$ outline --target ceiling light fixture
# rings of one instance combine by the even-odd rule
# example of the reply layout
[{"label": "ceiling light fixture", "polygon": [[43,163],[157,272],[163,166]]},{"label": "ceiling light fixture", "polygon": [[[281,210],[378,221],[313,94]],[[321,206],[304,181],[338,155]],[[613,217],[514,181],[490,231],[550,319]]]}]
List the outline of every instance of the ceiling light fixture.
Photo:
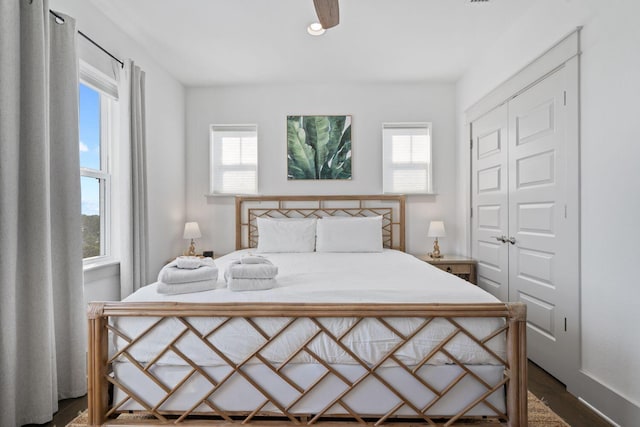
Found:
[{"label": "ceiling light fixture", "polygon": [[307,32],[311,35],[315,36],[319,36],[325,33],[325,30],[320,23],[316,22],[310,24],[307,28]]}]

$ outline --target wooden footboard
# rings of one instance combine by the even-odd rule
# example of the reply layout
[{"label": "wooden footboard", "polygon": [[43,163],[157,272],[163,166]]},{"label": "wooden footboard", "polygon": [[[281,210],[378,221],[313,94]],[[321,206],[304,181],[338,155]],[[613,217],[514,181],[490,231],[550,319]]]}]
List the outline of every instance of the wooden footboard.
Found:
[{"label": "wooden footboard", "polygon": [[[340,425],[344,422],[378,425],[391,425],[408,418],[430,425],[452,425],[462,418],[469,418],[468,412],[479,405],[491,409],[491,416],[480,418],[484,422],[491,420],[511,426],[527,426],[527,398],[525,306],[521,303],[463,304],[358,304],[172,303],[136,303],[117,302],[113,303],[91,303],[89,307],[88,400],[88,425],[123,424],[174,424],[201,423],[226,425],[232,423],[263,425],[298,425],[323,424]],[[381,360],[371,363],[358,356],[344,341],[350,332],[365,319],[371,319],[398,338]],[[240,361],[234,361],[209,339],[229,321],[241,321],[264,338],[265,342]],[[447,344],[460,335],[467,337],[496,361],[491,364],[504,366],[504,374],[498,383],[489,383],[448,351]],[[449,333],[417,364],[407,365],[397,353],[435,319],[442,319],[452,326]],[[398,401],[380,413],[358,413],[346,403],[348,396],[369,379],[374,379]],[[271,362],[262,354],[269,344],[286,335],[292,325],[301,319],[315,325],[316,333],[302,344],[285,360],[277,364]],[[250,411],[230,411],[220,407],[217,392],[234,379],[245,381],[261,396],[262,402]],[[182,332],[170,340],[162,351],[150,360],[140,364],[129,351],[168,319],[181,325]],[[464,379],[482,385],[482,393],[455,414],[447,414],[447,420],[432,415],[430,410]],[[357,378],[347,378],[310,348],[309,343],[318,336],[329,341],[352,359],[354,364],[362,367],[364,374]],[[153,402],[126,386],[124,380],[115,375],[111,366],[119,360],[125,360],[163,391],[164,398]],[[228,374],[215,378],[180,350],[177,344],[187,334],[229,367]],[[323,409],[314,413],[300,413],[295,406],[328,378],[345,384],[345,390],[335,395]],[[438,352],[460,368],[460,373],[445,387],[432,385],[419,373]],[[163,409],[163,405],[193,377],[198,377],[209,386],[197,401],[181,411]],[[252,376],[249,364],[261,364],[296,391],[298,397],[286,401],[271,392]],[[323,367],[324,373],[309,384],[300,385],[288,376],[284,367],[301,354]],[[154,375],[155,365],[168,352],[181,358],[189,372],[181,381],[169,384]],[[380,372],[390,365],[399,368],[414,384],[418,382],[430,399],[425,402],[390,382]],[[499,327],[486,336],[476,337],[460,324],[464,318],[500,318]],[[144,317],[148,320],[155,319],[136,336],[131,336],[117,327],[117,318]],[[324,318],[354,318],[346,330],[337,333],[324,326]],[[419,318],[415,328],[408,333],[395,328],[393,318]],[[260,327],[260,318],[282,318],[284,326],[275,331],[267,331]],[[503,335],[506,342],[506,360],[498,354],[487,343]],[[133,403],[148,417],[117,419],[119,415],[130,411],[124,408]],[[487,397],[504,392],[506,413],[490,403]],[[216,326],[206,331],[195,325],[198,318],[217,318]],[[121,345],[109,355],[110,336],[117,336]],[[117,389],[120,397],[117,402],[109,389]],[[330,410],[337,407],[343,412],[337,417]]]}]

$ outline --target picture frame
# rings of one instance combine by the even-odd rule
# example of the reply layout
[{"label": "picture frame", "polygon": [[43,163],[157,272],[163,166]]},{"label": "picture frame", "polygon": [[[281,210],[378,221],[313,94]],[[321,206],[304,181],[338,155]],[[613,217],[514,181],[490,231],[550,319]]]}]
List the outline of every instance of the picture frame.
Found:
[{"label": "picture frame", "polygon": [[352,124],[352,115],[287,115],[287,180],[352,180],[352,158],[351,154],[352,136],[351,130]]}]

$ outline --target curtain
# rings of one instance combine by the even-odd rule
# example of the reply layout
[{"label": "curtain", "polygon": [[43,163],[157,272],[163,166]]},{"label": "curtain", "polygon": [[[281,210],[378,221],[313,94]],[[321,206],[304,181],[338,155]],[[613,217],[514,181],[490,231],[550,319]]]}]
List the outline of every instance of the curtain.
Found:
[{"label": "curtain", "polygon": [[61,24],[50,14],[47,0],[0,1],[0,331],[0,405],[3,425],[20,425],[28,423],[43,423],[51,419],[60,399],[86,394],[86,319],[83,306],[82,247],[80,200],[78,114],[78,68],[75,21],[67,16]]},{"label": "curtain", "polygon": [[123,218],[124,229],[129,230],[132,237],[130,241],[123,244],[123,254],[121,262],[121,298],[125,297],[148,283],[147,277],[148,259],[148,221],[146,147],[145,72],[131,60],[126,60],[120,81],[120,100],[123,113],[121,117],[124,145],[128,145],[129,149],[123,159],[131,165],[122,181],[132,190],[124,192],[131,195],[130,200],[125,202],[127,218]]}]

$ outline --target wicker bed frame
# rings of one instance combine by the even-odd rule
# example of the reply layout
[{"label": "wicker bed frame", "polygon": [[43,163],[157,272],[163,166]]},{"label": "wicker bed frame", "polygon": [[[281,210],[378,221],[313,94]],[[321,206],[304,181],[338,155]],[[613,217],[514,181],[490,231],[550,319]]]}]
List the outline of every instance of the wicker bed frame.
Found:
[{"label": "wicker bed frame", "polygon": [[[371,424],[376,425],[454,425],[458,420],[472,418],[464,415],[479,403],[491,409],[495,416],[471,420],[476,425],[494,425],[498,422],[511,426],[527,426],[527,395],[525,307],[522,303],[465,304],[316,304],[229,303],[138,303],[111,302],[89,304],[88,399],[88,425],[152,424],[225,425],[232,423],[249,423],[254,426]],[[257,240],[256,218],[262,216],[277,217],[366,216],[379,215],[383,217],[384,246],[404,250],[404,226],[405,196],[385,196],[294,196],[236,197],[236,245],[238,249],[256,246]],[[353,361],[364,368],[365,374],[355,380],[346,378],[308,347],[311,338],[301,346],[281,365],[273,365],[260,352],[271,342],[287,332],[290,326],[300,319],[307,319],[317,326],[317,335],[324,335],[352,357]],[[363,319],[373,319],[399,337],[400,342],[372,367],[354,354],[342,340]],[[240,318],[266,339],[265,343],[240,363],[234,362],[207,339],[226,323]],[[489,384],[447,351],[445,345],[458,334],[466,335],[504,366],[504,376],[497,384]],[[433,320],[438,318],[445,319],[454,326],[454,332],[441,341],[417,366],[407,366],[394,354]],[[358,414],[345,401],[345,397],[368,378],[374,378],[396,397],[398,402],[392,409],[376,413]],[[138,342],[171,317],[185,326],[183,333],[169,342],[155,359],[143,366],[128,353],[127,349]],[[264,397],[263,403],[247,412],[230,412],[216,406],[216,393],[231,377],[240,377]],[[427,414],[429,410],[464,378],[476,380],[487,391],[456,414],[448,414],[446,421]],[[127,388],[110,368],[117,357],[126,359],[145,376],[163,390],[167,397],[153,407],[144,397]],[[212,352],[225,361],[231,370],[224,378],[215,379],[178,349],[176,344],[186,333],[196,337]],[[299,413],[294,406],[329,377],[337,378],[346,385],[345,391],[336,396],[324,409],[315,413]],[[436,388],[417,372],[438,352],[445,354],[462,369],[460,374],[445,388]],[[211,386],[190,409],[173,413],[159,408],[193,376],[203,377]],[[399,367],[424,387],[425,392],[434,397],[425,405],[416,406],[412,397],[405,395],[403,390],[387,382],[380,373],[383,363]],[[263,365],[297,391],[298,397],[292,402],[282,402],[258,383],[246,369],[249,362]],[[316,381],[303,387],[287,376],[283,369],[296,355],[303,352],[313,358],[326,370]],[[190,368],[190,372],[181,382],[167,385],[153,375],[153,367],[166,351],[178,354]],[[486,337],[475,337],[456,320],[468,318],[505,318],[504,324]],[[138,336],[131,337],[116,328],[111,320],[120,317],[153,317],[159,320]],[[321,319],[329,317],[348,317],[357,319],[352,327],[338,335],[323,326]],[[388,320],[397,317],[413,317],[422,319],[422,325],[407,335],[396,330]],[[271,335],[260,328],[257,318],[289,318],[282,329]],[[117,418],[126,402],[133,401],[145,409],[146,417]],[[198,331],[191,319],[213,317],[223,319],[219,325],[207,332]],[[506,359],[502,359],[488,347],[487,342],[502,334],[506,337]],[[128,342],[126,346],[113,355],[108,354],[110,333]],[[498,409],[486,399],[497,391],[504,390],[506,413]],[[110,388],[116,388],[127,397],[117,402],[112,401]],[[344,413],[337,416],[328,411],[336,405]],[[398,415],[399,408],[410,409],[413,415]],[[195,411],[203,405],[207,406],[207,413]],[[278,410],[265,411],[267,405]]]}]

